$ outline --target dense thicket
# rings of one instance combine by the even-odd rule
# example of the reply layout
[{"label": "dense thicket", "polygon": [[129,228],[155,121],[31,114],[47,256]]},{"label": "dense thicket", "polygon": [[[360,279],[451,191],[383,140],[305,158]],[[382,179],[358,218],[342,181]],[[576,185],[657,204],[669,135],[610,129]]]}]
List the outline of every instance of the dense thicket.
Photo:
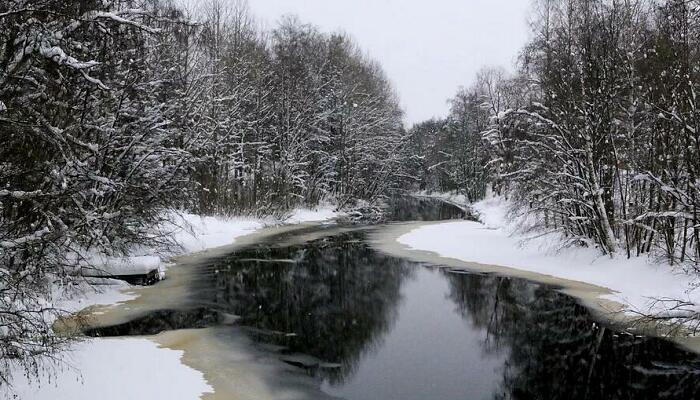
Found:
[{"label": "dense thicket", "polygon": [[348,207],[358,200],[373,200],[398,183],[402,171],[404,134],[397,100],[380,67],[366,57],[346,35],[322,33],[289,17],[271,32],[258,32],[244,2],[207,2],[189,13],[164,0],[11,0],[0,2],[0,379],[10,360],[21,362],[29,370],[35,368],[34,357],[55,350],[59,339],[50,334],[49,324],[60,312],[47,301],[56,282],[69,286],[90,262],[86,254],[126,255],[136,245],[162,246],[166,240],[152,231],[174,208],[205,214],[282,214],[295,206],[329,200]]},{"label": "dense thicket", "polygon": [[449,100],[450,112],[446,118],[426,121],[413,126],[410,131],[411,135],[408,144],[412,156],[407,164],[415,179],[414,187],[421,190],[445,192],[450,191],[466,195],[470,202],[482,199],[486,194],[488,185],[494,176],[493,172],[497,165],[491,166],[492,156],[483,139],[484,132],[490,129],[497,121],[493,118],[505,110],[506,104],[519,104],[519,87],[514,85],[512,90],[507,90],[503,83],[506,79],[506,74],[502,69],[492,68],[484,68],[477,76],[475,84],[468,88],[460,88],[454,97]]},{"label": "dense thicket", "polygon": [[276,29],[263,36],[254,31],[250,18],[240,4],[232,15],[215,2],[204,10],[208,21],[201,33],[198,51],[203,52],[202,67],[194,71],[202,75],[195,79],[210,88],[204,101],[198,103],[199,109],[190,111],[185,118],[206,138],[206,145],[196,150],[195,189],[199,201],[193,206],[202,212],[283,211],[301,203],[316,203],[329,196],[342,206],[357,199],[373,199],[397,184],[403,164],[401,113],[394,92],[378,65],[365,57],[347,36],[340,34],[325,35],[293,18],[284,19]]},{"label": "dense thicket", "polygon": [[[536,223],[528,227],[561,232],[571,243],[596,246],[606,253],[623,252],[630,256],[650,253],[661,254],[670,262],[697,267],[700,262],[700,176],[700,111],[698,107],[700,88],[700,2],[696,0],[645,1],[641,0],[542,0],[537,3],[533,38],[522,52],[520,73],[513,77],[497,77],[485,86],[481,78],[473,90],[473,103],[483,105],[468,112],[468,120],[482,120],[484,112],[488,114],[490,127],[479,134],[477,126],[455,137],[450,133],[451,116],[438,135],[427,135],[430,141],[448,140],[455,151],[467,153],[479,176],[486,176],[495,189],[511,197],[520,211],[538,217],[527,219]],[[450,176],[448,184],[465,191],[473,190],[461,176],[463,163],[449,164],[454,154],[428,154],[430,168],[439,171],[445,166],[447,172],[439,176]],[[480,180],[470,198],[477,199],[482,192]],[[476,148],[466,149],[460,144],[470,140]],[[484,152],[488,153],[487,162],[482,162]]]},{"label": "dense thicket", "polygon": [[154,63],[156,46],[155,37],[161,19],[154,10],[131,8],[125,3],[113,8],[102,2],[11,1],[0,4],[0,364],[4,368],[9,360],[21,361],[29,369],[35,368],[33,357],[52,350],[61,340],[51,334],[49,324],[59,313],[48,301],[54,281],[69,282],[83,264],[85,251],[95,249],[108,254],[124,252],[131,244],[151,240],[146,227],[161,220],[160,210],[172,204],[171,200],[185,180],[187,152],[174,143],[165,105],[159,99],[164,93],[168,65]]}]

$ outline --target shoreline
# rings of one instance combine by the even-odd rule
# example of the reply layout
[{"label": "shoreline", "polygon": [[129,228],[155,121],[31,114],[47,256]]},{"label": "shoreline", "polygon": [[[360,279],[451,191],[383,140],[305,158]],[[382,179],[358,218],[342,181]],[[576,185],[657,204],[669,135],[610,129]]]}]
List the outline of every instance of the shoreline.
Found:
[{"label": "shoreline", "polygon": [[475,273],[485,273],[510,278],[523,279],[530,282],[547,285],[560,292],[575,298],[598,318],[614,326],[640,334],[670,340],[682,347],[700,355],[700,337],[686,334],[670,334],[668,326],[659,322],[653,324],[643,321],[643,317],[636,317],[625,312],[625,303],[601,297],[618,293],[610,288],[589,283],[526,270],[514,267],[466,261],[458,258],[444,256],[434,251],[415,249],[398,241],[401,237],[421,228],[449,223],[445,221],[434,222],[413,222],[389,225],[373,233],[369,239],[371,246],[378,251],[391,256],[403,258],[444,268],[448,268]]},{"label": "shoreline", "polygon": [[[187,286],[199,266],[211,264],[212,260],[265,240],[274,235],[295,232],[300,233],[285,240],[285,244],[295,244],[350,230],[371,230],[367,242],[375,250],[392,256],[454,269],[516,278],[551,286],[556,290],[576,298],[599,319],[636,333],[668,339],[690,351],[700,354],[700,337],[670,337],[657,326],[645,325],[624,312],[624,304],[601,297],[616,293],[610,288],[511,267],[469,262],[455,258],[441,256],[437,252],[415,249],[399,242],[399,238],[420,228],[455,222],[451,221],[397,223],[381,226],[358,226],[352,227],[332,225],[326,230],[314,230],[304,233],[304,229],[324,226],[323,222],[310,222],[262,227],[234,238],[231,244],[170,257],[167,278],[154,286],[122,288],[117,295],[129,297],[113,304],[91,305],[83,309],[79,314],[90,318],[89,327],[101,327],[123,323],[158,310],[181,307],[187,304],[190,293]],[[287,365],[259,350],[236,327],[224,325],[210,328],[167,331],[151,336],[138,336],[108,339],[145,340],[168,352],[178,353],[178,367],[201,375],[202,383],[212,390],[200,392],[199,398],[211,400],[224,399],[263,399],[294,398],[303,393],[315,398],[333,398],[321,391],[319,385],[308,378],[292,378]],[[91,342],[103,340],[99,338]]]},{"label": "shoreline", "polygon": [[[322,392],[312,380],[285,374],[292,367],[257,350],[247,337],[237,328],[225,326],[168,331],[150,336],[134,336],[155,343],[161,348],[180,352],[180,364],[202,374],[204,380],[213,390],[201,393],[199,398],[209,400],[258,400],[296,398],[299,393],[311,393],[312,398],[327,399],[333,398]],[[187,286],[197,267],[210,264],[212,260],[248,246],[253,245],[275,235],[323,226],[322,222],[304,222],[295,224],[265,227],[235,239],[234,243],[193,253],[172,257],[167,278],[156,285],[127,289],[135,297],[115,304],[89,307],[84,310],[90,317],[89,327],[103,327],[127,322],[156,310],[181,307],[187,304],[189,293]],[[342,227],[335,225],[328,232],[316,231],[307,235],[295,236],[292,240],[302,242],[352,228]],[[286,377],[280,382],[282,376]]]},{"label": "shoreline", "polygon": [[[248,399],[267,398],[261,395],[245,396],[215,387],[229,382],[225,379],[217,379],[217,371],[202,367],[188,345],[216,347],[214,337],[208,329],[180,330],[153,335],[96,338],[84,337],[81,329],[121,324],[159,310],[182,307],[187,304],[190,294],[189,283],[197,267],[246,246],[257,243],[272,235],[326,225],[337,213],[324,209],[313,210],[299,209],[286,221],[273,222],[246,218],[226,218],[196,217],[191,230],[181,230],[174,235],[183,244],[182,253],[163,257],[160,262],[160,271],[167,269],[167,278],[151,286],[135,286],[111,279],[103,279],[100,285],[77,297],[59,301],[60,306],[73,314],[54,322],[53,328],[56,335],[79,335],[76,343],[63,353],[61,360],[48,362],[40,371],[36,381],[19,373],[10,386],[0,387],[0,394],[37,399],[63,399],[66,392],[77,394],[68,398],[83,398],[81,394],[101,391],[100,387],[120,382],[106,399],[136,398],[154,398],[147,394],[143,397],[133,390],[143,385],[152,386],[153,377],[156,381],[167,374],[181,377],[171,387],[173,399],[191,399],[193,390],[198,392],[195,398],[233,398]],[[114,363],[123,366],[115,371],[108,366]],[[112,354],[110,348],[121,349]],[[142,257],[133,257],[137,264]]]}]

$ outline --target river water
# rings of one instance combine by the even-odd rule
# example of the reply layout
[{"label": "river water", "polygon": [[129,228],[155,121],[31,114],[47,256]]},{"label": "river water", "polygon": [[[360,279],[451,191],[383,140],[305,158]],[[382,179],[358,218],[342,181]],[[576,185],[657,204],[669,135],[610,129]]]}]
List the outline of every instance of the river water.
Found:
[{"label": "river water", "polygon": [[[178,329],[215,327],[224,330],[223,340],[237,341],[242,331],[253,347],[290,367],[284,374],[297,374],[315,382],[319,391],[330,397],[359,400],[549,399],[700,399],[700,357],[666,340],[637,336],[599,321],[577,301],[553,288],[519,279],[447,269],[386,255],[374,249],[368,236],[382,227],[345,227],[325,225],[273,235],[252,246],[218,258],[193,272],[189,298],[180,308],[156,311],[124,324],[92,330],[87,334],[104,336],[147,335]],[[466,217],[462,211],[443,202],[404,200],[393,204],[392,220],[434,220]]]}]

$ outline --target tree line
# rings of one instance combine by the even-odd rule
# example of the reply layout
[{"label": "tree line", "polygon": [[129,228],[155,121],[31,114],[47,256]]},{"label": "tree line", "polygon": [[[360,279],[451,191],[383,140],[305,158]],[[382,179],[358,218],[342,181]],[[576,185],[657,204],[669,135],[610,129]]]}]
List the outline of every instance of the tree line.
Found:
[{"label": "tree line", "polygon": [[86,254],[97,253],[118,257],[127,255],[136,246],[169,246],[167,235],[154,234],[153,228],[165,222],[172,209],[210,215],[252,214],[281,216],[294,207],[328,201],[349,208],[362,200],[372,201],[403,181],[405,136],[397,97],[378,63],[369,58],[346,34],[323,32],[290,16],[272,30],[259,29],[245,2],[209,0],[190,12],[168,0],[10,0],[0,2],[0,311],[0,382],[10,362],[20,362],[29,372],[37,369],[37,357],[57,350],[62,340],[51,333],[50,322],[64,313],[50,305],[57,284],[65,288],[79,286],[80,270],[91,263]]},{"label": "tree line", "polygon": [[512,75],[491,67],[481,72],[472,87],[461,89],[451,101],[452,110],[448,118],[415,125],[411,132],[412,166],[426,190],[459,190],[473,200],[482,199],[488,187],[510,198],[518,212],[533,216],[524,228],[561,232],[568,245],[596,246],[606,254],[621,253],[629,257],[650,254],[697,270],[700,260],[700,49],[700,2],[696,0],[536,0],[531,38],[520,54],[518,71]]}]

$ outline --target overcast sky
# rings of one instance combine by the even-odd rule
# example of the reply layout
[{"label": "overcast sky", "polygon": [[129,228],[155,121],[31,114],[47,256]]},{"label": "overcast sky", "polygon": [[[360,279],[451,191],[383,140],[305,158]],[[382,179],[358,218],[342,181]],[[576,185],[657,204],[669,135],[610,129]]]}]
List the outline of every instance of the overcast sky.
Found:
[{"label": "overcast sky", "polygon": [[530,9],[530,0],[249,0],[250,7],[257,18],[271,29],[284,14],[297,14],[303,22],[313,23],[326,31],[342,30],[354,37],[360,46],[381,63],[400,96],[406,115],[406,122],[410,124],[437,116],[444,116],[448,110],[446,100],[452,96],[460,85],[467,86],[472,83],[476,72],[484,65],[500,65],[512,69],[516,56],[528,37],[527,16]]}]

